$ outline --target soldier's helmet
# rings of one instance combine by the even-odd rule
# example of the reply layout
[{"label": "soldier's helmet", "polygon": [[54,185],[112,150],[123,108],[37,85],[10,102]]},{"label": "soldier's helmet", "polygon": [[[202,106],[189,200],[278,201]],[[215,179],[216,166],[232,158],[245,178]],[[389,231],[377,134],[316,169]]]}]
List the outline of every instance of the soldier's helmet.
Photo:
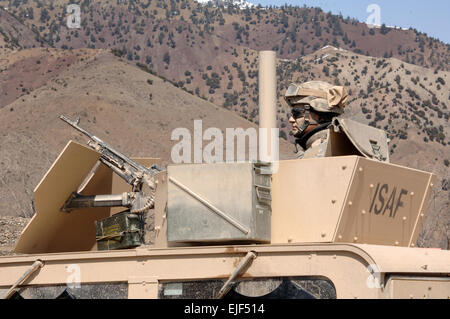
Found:
[{"label": "soldier's helmet", "polygon": [[289,106],[294,107],[299,107],[308,105],[317,112],[340,114],[344,114],[344,110],[348,98],[348,94],[346,88],[342,86],[335,86],[326,82],[320,81],[312,81],[299,84],[291,84],[288,88],[285,94],[285,99]]}]

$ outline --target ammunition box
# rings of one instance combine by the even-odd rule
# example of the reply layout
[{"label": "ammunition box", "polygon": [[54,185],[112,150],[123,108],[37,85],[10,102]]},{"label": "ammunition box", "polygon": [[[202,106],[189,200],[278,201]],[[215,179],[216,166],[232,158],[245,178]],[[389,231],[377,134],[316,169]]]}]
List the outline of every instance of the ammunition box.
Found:
[{"label": "ammunition box", "polygon": [[108,218],[100,220],[95,222],[97,246],[98,250],[111,250],[131,248],[139,246],[144,243],[144,225],[143,216],[139,214],[131,213],[128,210],[114,215]]},{"label": "ammunition box", "polygon": [[217,163],[215,164],[197,164],[175,165],[168,167],[167,234],[169,242],[187,243],[191,242],[196,243],[263,243],[270,242],[271,196],[271,180],[270,167],[260,163]]}]

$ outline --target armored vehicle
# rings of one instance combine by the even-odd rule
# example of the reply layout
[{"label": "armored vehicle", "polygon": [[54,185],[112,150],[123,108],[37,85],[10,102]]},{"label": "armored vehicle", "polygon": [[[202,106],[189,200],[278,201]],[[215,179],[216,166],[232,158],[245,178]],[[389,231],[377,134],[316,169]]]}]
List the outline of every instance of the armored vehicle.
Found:
[{"label": "armored vehicle", "polygon": [[[335,121],[330,129],[332,136],[329,157],[279,161],[270,156],[262,156],[257,162],[170,165],[163,169],[159,158],[129,158],[81,128],[78,123],[62,117],[67,122],[90,138],[89,147],[70,141],[34,190],[36,213],[24,230],[14,250],[21,255],[0,257],[0,294],[5,298],[199,298],[382,298],[450,298],[450,251],[414,247],[416,242],[436,178],[433,174],[389,163],[388,157],[375,158],[371,152],[373,145],[378,145],[377,151],[387,149],[385,135],[377,133],[364,140],[350,134],[352,122]],[[261,132],[275,127],[275,52],[265,51],[260,55],[260,135],[267,137],[259,140],[269,149],[270,134]]]}]

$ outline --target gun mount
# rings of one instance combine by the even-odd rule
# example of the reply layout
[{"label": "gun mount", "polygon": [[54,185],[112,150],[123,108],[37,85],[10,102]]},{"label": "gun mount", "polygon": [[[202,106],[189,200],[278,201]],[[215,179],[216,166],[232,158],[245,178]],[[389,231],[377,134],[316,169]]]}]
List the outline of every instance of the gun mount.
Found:
[{"label": "gun mount", "polygon": [[[108,167],[132,187],[132,192],[128,192],[116,195],[81,195],[77,192],[73,192],[60,210],[65,212],[69,212],[75,209],[93,207],[128,207],[132,213],[143,213],[154,207],[154,195],[155,185],[154,180],[155,176],[163,170],[155,164],[149,168],[142,165],[124,155],[111,146],[78,125],[80,120],[72,121],[61,114],[60,119],[67,123],[90,139],[87,145],[97,152],[101,154],[99,161]],[[144,184],[149,187],[151,192],[148,196],[141,191]]]}]

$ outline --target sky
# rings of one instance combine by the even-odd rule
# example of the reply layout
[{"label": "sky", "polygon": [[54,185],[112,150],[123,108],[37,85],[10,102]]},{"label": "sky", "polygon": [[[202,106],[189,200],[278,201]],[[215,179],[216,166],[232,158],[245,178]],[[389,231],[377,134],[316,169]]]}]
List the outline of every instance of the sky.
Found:
[{"label": "sky", "polygon": [[380,21],[388,26],[394,26],[406,28],[412,27],[434,38],[437,38],[445,43],[450,44],[450,1],[448,0],[378,0],[247,0],[248,2],[265,6],[281,6],[285,4],[296,6],[320,7],[323,11],[337,14],[341,13],[345,17],[355,18],[362,22],[367,22],[368,18],[374,14],[373,9],[367,12],[368,7],[373,4],[379,5],[380,13]]}]

